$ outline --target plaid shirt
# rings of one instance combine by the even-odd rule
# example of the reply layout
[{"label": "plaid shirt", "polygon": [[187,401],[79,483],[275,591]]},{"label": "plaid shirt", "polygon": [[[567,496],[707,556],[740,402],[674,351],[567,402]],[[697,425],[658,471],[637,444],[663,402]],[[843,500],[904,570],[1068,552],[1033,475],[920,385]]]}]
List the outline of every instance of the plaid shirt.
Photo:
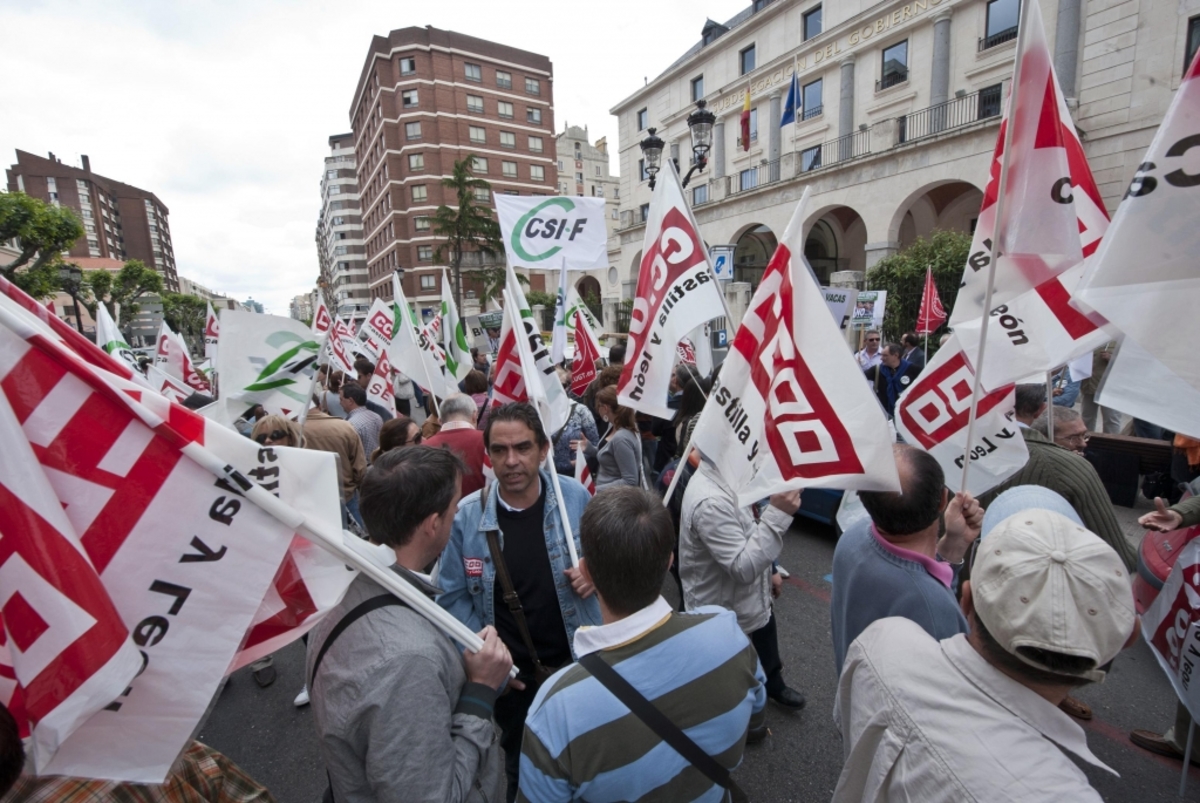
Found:
[{"label": "plaid shirt", "polygon": [[164,784],[137,784],[56,776],[40,777],[23,774],[8,795],[2,798],[3,803],[151,803],[276,803],[270,793],[257,783],[226,757],[194,740],[176,763]]},{"label": "plaid shirt", "polygon": [[357,432],[362,442],[364,451],[369,463],[373,458],[373,452],[379,448],[379,435],[383,422],[380,416],[364,407],[359,407],[348,413],[347,418]]}]

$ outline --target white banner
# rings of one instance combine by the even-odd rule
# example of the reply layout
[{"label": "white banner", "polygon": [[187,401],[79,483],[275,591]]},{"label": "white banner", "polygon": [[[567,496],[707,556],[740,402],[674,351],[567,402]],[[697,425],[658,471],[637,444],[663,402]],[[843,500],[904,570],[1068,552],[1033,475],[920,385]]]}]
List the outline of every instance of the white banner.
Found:
[{"label": "white banner", "polygon": [[577,196],[513,196],[498,194],[494,196],[502,238],[510,264],[539,269],[555,269],[565,260],[568,270],[583,270],[608,267],[605,198]]},{"label": "white banner", "polygon": [[839,329],[844,329],[850,324],[851,314],[854,309],[858,291],[852,288],[823,288],[826,305]]},{"label": "white banner", "polygon": [[[393,369],[403,373],[435,396],[444,397],[457,391],[457,382],[447,382],[442,370],[442,363],[438,357],[436,344],[424,331],[418,331],[418,322],[404,295],[398,276],[393,275],[393,294],[392,319],[387,325],[387,357]],[[368,323],[375,321],[377,316],[370,316]],[[384,325],[380,318],[378,326]]]},{"label": "white banner", "polygon": [[673,164],[665,159],[651,204],[646,224],[644,249],[630,323],[626,359],[618,386],[618,403],[660,418],[671,419],[675,413],[667,405],[670,381],[674,368],[677,343],[699,325],[726,314],[718,283],[713,279],[709,258]]},{"label": "white banner", "polygon": [[306,412],[312,398],[315,376],[315,364],[323,346],[323,336],[314,336],[304,323],[293,319],[238,310],[226,310],[221,319],[222,336],[217,365],[221,383],[221,399],[234,419],[253,404],[261,404],[269,412],[289,417]]},{"label": "white banner", "polygon": [[1122,341],[1105,374],[1096,397],[1097,403],[1195,439],[1200,439],[1200,391],[1174,373],[1127,334]]},{"label": "white banner", "polygon": [[446,385],[455,384],[463,380],[473,368],[470,352],[471,347],[467,340],[466,333],[450,290],[450,283],[443,274],[442,281],[441,316],[442,325],[441,337],[436,340],[440,343],[445,366],[448,376]]},{"label": "white banner", "polygon": [[810,191],[807,187],[741,323],[691,441],[715,464],[746,506],[777,492],[805,487],[899,491],[900,487],[885,416],[849,350],[829,347],[842,339],[828,312],[823,294],[804,259],[802,227]]},{"label": "white banner", "polygon": [[[948,481],[962,472],[974,377],[974,372],[955,335],[940,348],[913,384],[902,393],[896,405],[894,424],[905,442],[929,452],[941,465]],[[967,490],[976,497],[997,486],[1021,469],[1028,460],[1027,448],[1013,417],[1015,402],[1014,386],[1010,385],[982,395],[978,404],[976,427]]]}]

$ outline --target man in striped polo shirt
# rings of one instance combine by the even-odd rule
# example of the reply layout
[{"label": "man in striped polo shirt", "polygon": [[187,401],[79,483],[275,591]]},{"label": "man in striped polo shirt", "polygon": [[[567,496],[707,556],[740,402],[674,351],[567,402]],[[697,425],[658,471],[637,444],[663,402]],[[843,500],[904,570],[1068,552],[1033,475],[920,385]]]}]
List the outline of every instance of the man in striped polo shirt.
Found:
[{"label": "man in striped polo shirt", "polygon": [[[748,732],[765,734],[765,679],[756,653],[731,611],[709,605],[688,613],[676,613],[660,595],[674,544],[672,521],[658,497],[630,486],[601,491],[585,510],[579,528],[584,557],[579,567],[596,589],[603,619],[602,626],[578,628],[574,638],[575,653],[581,658],[595,653],[720,765],[732,770],[740,763]],[[682,801],[723,799],[726,793],[641,721],[580,663],[561,670],[543,685],[530,710],[523,739],[518,801],[565,801],[577,798],[637,801],[652,796]]]}]

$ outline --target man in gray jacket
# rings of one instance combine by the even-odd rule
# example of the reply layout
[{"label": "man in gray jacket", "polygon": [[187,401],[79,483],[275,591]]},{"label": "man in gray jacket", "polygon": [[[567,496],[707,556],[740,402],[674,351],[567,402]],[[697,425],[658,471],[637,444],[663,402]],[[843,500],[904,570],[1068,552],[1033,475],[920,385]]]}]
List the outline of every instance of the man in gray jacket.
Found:
[{"label": "man in gray jacket", "polygon": [[[341,603],[313,630],[308,645],[306,668],[319,743],[336,803],[370,803],[376,801],[468,801],[482,803],[503,799],[503,775],[492,714],[498,688],[506,681],[513,660],[491,626],[479,632],[485,646],[479,653],[463,653],[438,628],[362,574],[351,585]],[[419,446],[385,452],[369,471],[360,489],[360,510],[372,541],[392,547],[397,558],[392,571],[432,598],[440,591],[421,570],[437,559],[448,541],[461,492],[462,463],[448,450]]]},{"label": "man in gray jacket", "polygon": [[679,570],[686,610],[693,611],[702,606],[715,605],[732,610],[757,651],[765,675],[767,696],[785,708],[798,709],[805,705],[805,696],[784,683],[771,599],[782,591],[782,579],[773,565],[782,549],[784,536],[800,506],[799,491],[773,495],[761,516],[752,508],[739,506],[735,493],[709,458],[702,455],[701,465],[689,483],[683,499],[679,539]]}]

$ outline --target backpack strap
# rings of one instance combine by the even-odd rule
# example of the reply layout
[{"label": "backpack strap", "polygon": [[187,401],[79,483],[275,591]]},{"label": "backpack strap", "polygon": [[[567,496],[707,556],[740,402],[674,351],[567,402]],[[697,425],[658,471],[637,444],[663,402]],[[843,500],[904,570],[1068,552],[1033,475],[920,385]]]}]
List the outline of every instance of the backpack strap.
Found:
[{"label": "backpack strap", "polygon": [[308,686],[311,690],[321,663],[328,650],[342,633],[353,623],[367,614],[380,608],[394,606],[409,607],[405,602],[390,593],[386,593],[371,598],[357,605],[340,620],[330,632],[320,649],[314,662],[312,674]]}]

